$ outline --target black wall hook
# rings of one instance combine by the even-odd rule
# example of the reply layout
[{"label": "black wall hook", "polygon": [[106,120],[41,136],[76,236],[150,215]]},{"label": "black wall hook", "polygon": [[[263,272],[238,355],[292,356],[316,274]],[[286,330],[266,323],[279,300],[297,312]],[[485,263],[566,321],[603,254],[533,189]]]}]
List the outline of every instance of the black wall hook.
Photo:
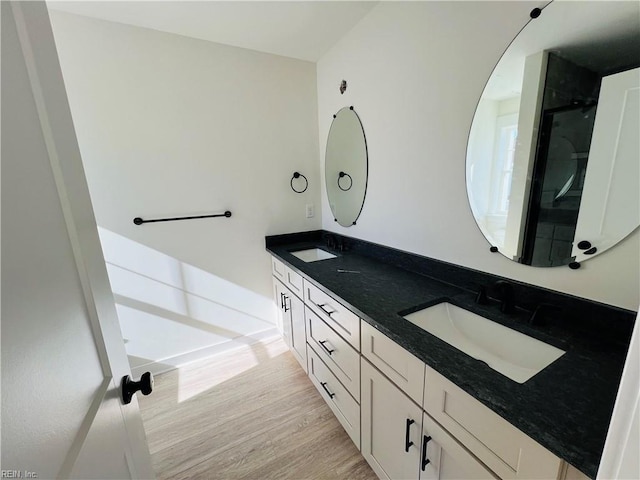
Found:
[{"label": "black wall hook", "polygon": [[[308,187],[308,181],[306,177],[302,174],[298,172],[294,172],[290,182],[291,189],[296,193],[302,193],[306,191]],[[301,177],[305,180],[305,185],[304,189],[300,190],[296,190],[293,185],[293,180]]]},{"label": "black wall hook", "polygon": [[[338,186],[342,191],[346,191],[350,190],[353,184],[353,180],[351,176],[343,171],[340,171],[338,177],[337,182]],[[343,188],[340,182],[340,180],[344,177],[348,177],[349,179],[349,185],[347,188]]]}]

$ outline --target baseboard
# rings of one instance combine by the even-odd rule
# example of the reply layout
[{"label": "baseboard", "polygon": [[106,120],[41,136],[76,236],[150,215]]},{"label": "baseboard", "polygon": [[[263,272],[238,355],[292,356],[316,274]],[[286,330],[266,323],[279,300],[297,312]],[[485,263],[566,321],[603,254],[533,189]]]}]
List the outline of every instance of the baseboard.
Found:
[{"label": "baseboard", "polygon": [[253,334],[236,338],[220,344],[213,345],[160,360],[147,363],[132,368],[132,376],[136,379],[145,372],[150,372],[154,375],[158,375],[177,368],[189,363],[197,361],[245,346],[261,342],[265,340],[280,336],[278,329],[275,327]]}]

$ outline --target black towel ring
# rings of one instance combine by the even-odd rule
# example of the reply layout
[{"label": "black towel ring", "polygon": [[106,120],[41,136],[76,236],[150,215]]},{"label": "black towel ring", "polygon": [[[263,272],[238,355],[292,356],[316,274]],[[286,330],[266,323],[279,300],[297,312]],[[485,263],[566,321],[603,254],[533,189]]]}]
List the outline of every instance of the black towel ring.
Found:
[{"label": "black towel ring", "polygon": [[[342,171],[339,172],[338,181],[337,179],[338,186],[342,191],[346,191],[350,190],[353,184],[353,182],[352,177],[348,174]],[[348,188],[343,188],[341,184],[340,183],[340,179],[344,177],[348,177],[350,182]]]},{"label": "black towel ring", "polygon": [[[302,174],[298,172],[294,172],[290,182],[291,189],[296,193],[302,193],[306,191],[308,187],[308,181],[306,177]],[[305,186],[304,189],[300,190],[296,190],[293,185],[293,180],[299,178],[299,176],[303,178],[305,182]]]}]

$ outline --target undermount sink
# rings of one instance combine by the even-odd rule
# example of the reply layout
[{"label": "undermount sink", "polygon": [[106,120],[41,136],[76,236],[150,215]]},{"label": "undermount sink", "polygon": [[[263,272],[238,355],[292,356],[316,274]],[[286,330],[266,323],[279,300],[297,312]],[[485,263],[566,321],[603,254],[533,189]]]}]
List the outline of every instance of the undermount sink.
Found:
[{"label": "undermount sink", "polygon": [[519,383],[523,383],[555,361],[566,352],[557,348],[446,302],[403,316],[407,320],[470,356],[485,363],[494,370]]},{"label": "undermount sink", "polygon": [[292,255],[307,263],[312,262],[328,259],[337,257],[335,255],[324,250],[319,248],[313,248],[309,249],[292,252],[290,252]]}]

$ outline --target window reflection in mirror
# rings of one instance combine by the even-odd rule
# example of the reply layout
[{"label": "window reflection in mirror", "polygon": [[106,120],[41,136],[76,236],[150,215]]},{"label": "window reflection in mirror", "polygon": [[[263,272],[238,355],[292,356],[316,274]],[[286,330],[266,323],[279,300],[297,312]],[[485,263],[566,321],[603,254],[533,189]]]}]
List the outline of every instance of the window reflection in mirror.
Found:
[{"label": "window reflection in mirror", "polygon": [[[581,261],[612,247],[640,225],[640,198],[638,192],[640,153],[637,137],[640,100],[640,4],[636,2],[556,2],[547,5],[539,18],[531,21],[511,44],[492,73],[478,104],[469,138],[467,153],[467,189],[471,208],[479,227],[489,242],[510,259],[533,266],[565,265],[575,260]],[[575,246],[582,240],[587,240],[598,248],[584,251]],[[621,72],[627,72],[626,83],[616,81]],[[601,96],[601,85],[609,85]],[[635,185],[631,185],[627,178],[635,178]]]}]

